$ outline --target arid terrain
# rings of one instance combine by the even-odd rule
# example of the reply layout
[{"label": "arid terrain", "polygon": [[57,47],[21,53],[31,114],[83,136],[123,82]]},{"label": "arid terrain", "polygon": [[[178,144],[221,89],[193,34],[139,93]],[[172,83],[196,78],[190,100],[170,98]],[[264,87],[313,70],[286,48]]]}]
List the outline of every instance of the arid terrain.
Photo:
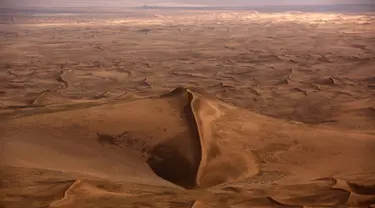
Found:
[{"label": "arid terrain", "polygon": [[97,13],[3,13],[0,19],[0,208],[41,207],[91,208],[95,207],[196,208],[298,207],[375,207],[375,13],[310,13],[296,12],[260,13],[253,11],[200,11],[147,9]]}]

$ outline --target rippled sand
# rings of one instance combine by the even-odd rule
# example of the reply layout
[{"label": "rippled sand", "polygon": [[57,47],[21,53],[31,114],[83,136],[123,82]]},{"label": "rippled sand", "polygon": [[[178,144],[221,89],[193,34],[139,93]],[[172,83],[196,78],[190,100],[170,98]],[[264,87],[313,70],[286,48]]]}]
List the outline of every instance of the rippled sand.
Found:
[{"label": "rippled sand", "polygon": [[171,12],[151,10],[146,13],[135,13],[87,16],[2,16],[1,34],[0,111],[0,207],[191,207],[195,208],[218,207],[242,208],[247,207],[336,207],[341,206],[370,207],[375,205],[375,130],[375,76],[373,67],[375,63],[374,15],[370,14],[266,13],[244,12]]}]

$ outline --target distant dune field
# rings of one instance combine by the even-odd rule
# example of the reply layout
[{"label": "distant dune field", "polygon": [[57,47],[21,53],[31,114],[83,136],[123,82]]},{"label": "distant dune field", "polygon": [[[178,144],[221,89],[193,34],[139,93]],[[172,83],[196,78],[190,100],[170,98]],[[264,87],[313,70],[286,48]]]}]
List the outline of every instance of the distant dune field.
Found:
[{"label": "distant dune field", "polygon": [[375,203],[375,51],[375,17],[373,13],[329,13],[230,11],[202,10],[198,11],[156,9],[126,10],[121,13],[64,12],[59,14],[36,11],[2,13],[0,21],[0,127],[0,208],[43,207],[86,208],[99,207],[212,208],[281,207],[374,207]]}]

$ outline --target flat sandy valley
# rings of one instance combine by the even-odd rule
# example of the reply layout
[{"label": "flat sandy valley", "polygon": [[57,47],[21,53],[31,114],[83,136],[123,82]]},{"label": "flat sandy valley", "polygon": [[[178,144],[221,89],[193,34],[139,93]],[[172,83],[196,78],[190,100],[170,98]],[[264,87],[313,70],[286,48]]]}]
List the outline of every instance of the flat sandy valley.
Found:
[{"label": "flat sandy valley", "polygon": [[9,13],[1,15],[0,34],[0,208],[88,207],[173,208],[320,207],[375,207],[375,13],[308,13],[298,12],[260,13],[251,11],[177,10],[144,9],[102,13]]}]

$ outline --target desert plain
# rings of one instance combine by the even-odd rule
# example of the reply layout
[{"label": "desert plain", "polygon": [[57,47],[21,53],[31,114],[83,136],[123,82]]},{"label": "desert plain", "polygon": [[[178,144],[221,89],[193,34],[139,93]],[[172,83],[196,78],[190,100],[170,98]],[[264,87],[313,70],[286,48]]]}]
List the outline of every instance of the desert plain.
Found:
[{"label": "desert plain", "polygon": [[0,16],[0,208],[32,207],[36,208],[57,207],[76,208],[112,207],[151,208],[178,207],[185,208],[310,207],[375,207],[375,13],[305,12],[263,12],[235,10],[194,10],[135,9],[113,12],[7,12]]}]

